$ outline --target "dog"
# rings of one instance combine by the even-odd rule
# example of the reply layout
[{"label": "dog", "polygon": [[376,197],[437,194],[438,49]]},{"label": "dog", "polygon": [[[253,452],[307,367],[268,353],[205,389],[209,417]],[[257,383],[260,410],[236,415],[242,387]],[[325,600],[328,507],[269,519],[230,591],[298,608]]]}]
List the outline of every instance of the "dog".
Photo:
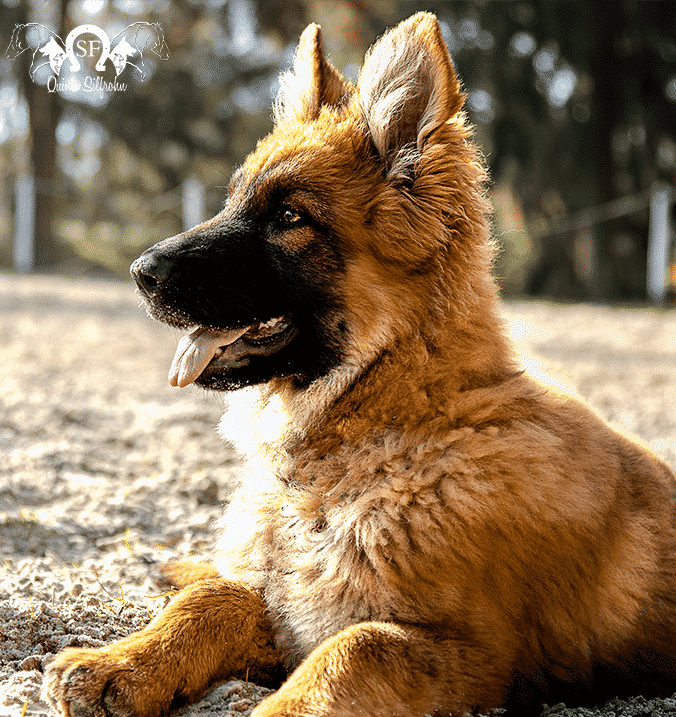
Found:
[{"label": "dog", "polygon": [[464,97],[435,16],[420,12],[385,34],[368,52],[356,86],[344,80],[325,57],[317,24],[303,31],[292,70],[282,77],[273,128],[234,175],[224,209],[213,219],[147,250],[130,268],[153,318],[191,332],[181,339],[169,373],[171,384],[233,392],[220,429],[244,454],[248,471],[225,511],[213,565],[179,564],[168,572],[182,590],[146,629],[99,649],[66,649],[53,660],[46,677],[46,695],[62,715],[127,715],[154,717],[197,698],[214,682],[232,677],[283,685],[253,710],[255,717],[316,717],[460,715],[504,706],[522,715],[545,701],[595,699],[631,690],[673,690],[676,684],[675,478],[668,467],[644,447],[613,430],[583,403],[524,374],[501,317],[492,261],[485,170],[463,110]]}]

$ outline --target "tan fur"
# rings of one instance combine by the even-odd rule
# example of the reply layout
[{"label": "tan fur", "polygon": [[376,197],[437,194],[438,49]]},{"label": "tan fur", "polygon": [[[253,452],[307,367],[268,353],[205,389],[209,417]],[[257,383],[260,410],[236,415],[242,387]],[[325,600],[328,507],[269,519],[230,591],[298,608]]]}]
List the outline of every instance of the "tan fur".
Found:
[{"label": "tan fur", "polygon": [[[463,99],[435,18],[422,12],[392,30],[369,53],[356,89],[343,81],[322,55],[318,27],[304,32],[293,73],[284,81],[274,132],[259,143],[233,183],[229,207],[261,202],[274,184],[292,176],[307,179],[292,201],[325,213],[343,243],[345,271],[338,277],[350,339],[341,365],[302,389],[286,378],[235,393],[220,428],[247,456],[249,471],[224,515],[216,563],[222,578],[198,567],[183,582],[197,579],[145,631],[100,650],[64,651],[51,666],[45,691],[64,715],[110,713],[155,716],[167,710],[175,698],[195,699],[213,680],[251,670],[252,677],[272,679],[281,665],[290,675],[285,684],[254,711],[255,717],[458,714],[508,704],[525,706],[565,695],[575,701],[587,689],[615,692],[619,686],[675,687],[676,681],[674,477],[667,467],[645,448],[614,431],[577,399],[535,382],[519,369],[504,328],[490,268],[493,253],[483,186],[485,175],[460,108]],[[284,235],[288,252],[298,251],[317,237],[307,227]]]}]

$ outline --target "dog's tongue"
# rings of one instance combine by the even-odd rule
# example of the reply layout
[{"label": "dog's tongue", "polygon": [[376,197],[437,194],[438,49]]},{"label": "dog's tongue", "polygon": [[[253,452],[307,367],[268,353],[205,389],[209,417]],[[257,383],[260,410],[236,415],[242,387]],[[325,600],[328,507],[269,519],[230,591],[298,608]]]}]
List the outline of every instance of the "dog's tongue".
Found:
[{"label": "dog's tongue", "polygon": [[179,341],[169,372],[169,382],[171,386],[185,387],[198,378],[213,358],[218,348],[231,344],[246,332],[249,326],[243,328],[230,330],[214,330],[204,327],[200,327]]}]

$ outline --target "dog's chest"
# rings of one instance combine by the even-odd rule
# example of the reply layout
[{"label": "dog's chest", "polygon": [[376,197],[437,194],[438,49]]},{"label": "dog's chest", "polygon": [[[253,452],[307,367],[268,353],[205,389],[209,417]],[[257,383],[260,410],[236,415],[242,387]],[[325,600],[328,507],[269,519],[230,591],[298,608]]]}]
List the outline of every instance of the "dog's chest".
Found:
[{"label": "dog's chest", "polygon": [[368,620],[386,620],[392,618],[392,595],[385,589],[369,559],[367,546],[361,545],[359,520],[348,511],[337,511],[331,516],[309,520],[296,515],[293,506],[286,505],[281,509],[284,520],[277,531],[275,548],[279,551],[270,572],[265,594],[275,625],[278,645],[293,663],[300,660],[325,639],[351,624]]},{"label": "dog's chest", "polygon": [[[275,501],[280,497],[267,495],[255,509],[251,502],[239,507],[249,515],[234,515],[239,506],[232,504],[224,520],[225,529],[220,546],[224,556],[220,563],[222,572],[242,579],[263,591],[276,634],[276,640],[290,667],[294,667],[325,639],[351,624],[369,620],[393,619],[397,598],[383,581],[377,570],[378,537],[371,514],[354,505],[335,508],[325,516],[319,512],[303,514],[291,501]],[[248,522],[249,530],[230,531],[228,525],[243,528]],[[229,566],[225,555],[229,555],[235,559]]]}]

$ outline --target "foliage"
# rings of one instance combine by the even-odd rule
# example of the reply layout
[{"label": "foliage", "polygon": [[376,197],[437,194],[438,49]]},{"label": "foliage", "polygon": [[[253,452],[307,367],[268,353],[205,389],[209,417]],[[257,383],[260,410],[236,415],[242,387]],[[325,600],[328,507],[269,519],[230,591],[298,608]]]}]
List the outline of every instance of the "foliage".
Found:
[{"label": "foliage", "polygon": [[[0,96],[7,100],[0,107],[0,155],[7,161],[6,180],[32,165],[38,176],[40,258],[45,265],[76,255],[126,273],[126,263],[143,246],[181,229],[180,183],[193,174],[206,183],[208,212],[218,211],[230,173],[270,126],[270,105],[279,72],[290,64],[296,37],[310,19],[322,23],[327,48],[336,65],[354,80],[365,49],[384,29],[421,8],[436,11],[468,95],[467,106],[492,169],[498,206],[495,225],[506,241],[501,265],[507,288],[572,297],[635,298],[645,294],[646,210],[583,230],[554,233],[562,215],[649,189],[658,178],[674,184],[676,172],[675,108],[676,104],[676,4],[667,0],[634,0],[571,2],[566,0],[476,1],[312,0],[76,0],[49,4],[44,0],[1,0],[0,38],[9,38],[16,22],[46,22],[64,34],[85,21],[118,31],[134,21],[159,22],[164,31],[169,58],[150,62],[146,79],[126,69],[127,91],[109,93],[99,103],[52,92],[29,79],[25,58],[0,64]],[[0,257],[11,263],[11,223],[0,223]],[[21,125],[21,108],[30,118],[30,134]],[[10,192],[0,193],[0,206],[11,207]],[[60,241],[50,247],[50,229]]]}]

